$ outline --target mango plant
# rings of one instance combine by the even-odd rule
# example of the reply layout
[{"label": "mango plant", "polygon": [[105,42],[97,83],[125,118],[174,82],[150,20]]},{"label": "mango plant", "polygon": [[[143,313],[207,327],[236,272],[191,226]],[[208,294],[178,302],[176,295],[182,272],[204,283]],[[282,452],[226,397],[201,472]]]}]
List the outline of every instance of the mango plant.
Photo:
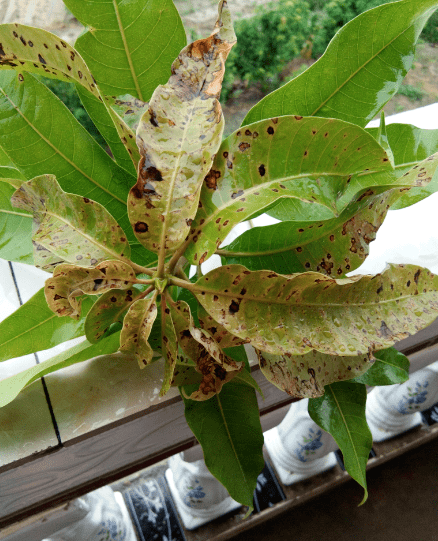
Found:
[{"label": "mango plant", "polygon": [[[222,141],[224,120],[219,100],[227,57],[236,40],[226,0],[219,1],[217,23],[211,35],[187,45],[183,25],[171,0],[64,0],[67,7],[87,28],[73,47],[50,32],[17,24],[0,25],[0,257],[32,265],[51,273],[43,289],[0,324],[0,361],[46,349],[75,337],[85,337],[82,343],[24,372],[0,382],[0,406],[11,402],[24,386],[56,370],[105,354],[138,359],[139,370],[164,357],[161,396],[177,384],[185,404],[187,421],[202,446],[207,465],[235,499],[251,508],[254,486],[263,465],[263,439],[256,399],[257,384],[250,373],[244,345],[256,348],[262,372],[271,383],[295,398],[309,397],[309,411],[314,420],[333,435],[342,450],[347,470],[366,490],[365,468],[372,441],[365,419],[366,385],[390,384],[406,380],[408,362],[392,345],[430,324],[438,315],[438,278],[422,267],[392,264],[378,276],[346,276],[361,265],[389,209],[410,205],[435,192],[438,184],[438,133],[399,124],[369,130],[364,128],[396,92],[413,61],[415,43],[438,0],[400,0],[367,11],[341,29],[317,63],[251,108],[240,128]],[[108,143],[112,156],[105,153],[34,73],[74,84],[88,113]],[[235,226],[266,212],[280,221],[274,225],[251,228],[227,246],[223,242]],[[222,263],[204,275],[203,264],[218,254]]]}]

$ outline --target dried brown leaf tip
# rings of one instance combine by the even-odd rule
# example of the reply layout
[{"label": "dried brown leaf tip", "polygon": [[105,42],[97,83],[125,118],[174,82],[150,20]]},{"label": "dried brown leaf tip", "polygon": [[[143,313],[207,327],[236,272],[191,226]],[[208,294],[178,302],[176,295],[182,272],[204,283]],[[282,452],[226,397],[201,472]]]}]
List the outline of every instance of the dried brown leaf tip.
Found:
[{"label": "dried brown leaf tip", "polygon": [[80,316],[81,302],[79,297],[85,294],[96,295],[103,293],[111,289],[127,289],[136,278],[133,270],[128,264],[117,261],[105,261],[93,268],[85,268],[66,264],[58,265],[52,277],[45,282],[45,295],[49,308],[60,317],[68,316],[78,320]]}]

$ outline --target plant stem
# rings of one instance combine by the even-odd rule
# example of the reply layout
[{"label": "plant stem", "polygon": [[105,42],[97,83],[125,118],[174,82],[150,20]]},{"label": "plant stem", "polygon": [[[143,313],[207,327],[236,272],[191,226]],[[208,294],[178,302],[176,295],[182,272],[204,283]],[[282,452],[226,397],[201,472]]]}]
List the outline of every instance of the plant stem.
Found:
[{"label": "plant stem", "polygon": [[136,279],[136,281],[134,283],[146,285],[154,285],[155,281],[156,280],[146,280]]},{"label": "plant stem", "polygon": [[168,271],[171,275],[172,274],[175,267],[179,260],[183,255],[191,241],[192,240],[187,240],[178,248],[171,258],[167,266]]},{"label": "plant stem", "polygon": [[198,291],[199,288],[194,284],[188,281],[172,276],[169,280],[170,285],[174,285],[188,290],[193,292]]},{"label": "plant stem", "polygon": [[127,262],[133,269],[136,273],[140,273],[152,276],[156,273],[155,272],[153,269],[149,269],[145,267],[139,265],[129,260],[127,260]]},{"label": "plant stem", "polygon": [[[146,297],[153,291],[154,291],[155,287],[153,286],[151,286],[142,293],[142,295],[136,300],[142,299]],[[156,293],[155,298],[157,295]]]}]

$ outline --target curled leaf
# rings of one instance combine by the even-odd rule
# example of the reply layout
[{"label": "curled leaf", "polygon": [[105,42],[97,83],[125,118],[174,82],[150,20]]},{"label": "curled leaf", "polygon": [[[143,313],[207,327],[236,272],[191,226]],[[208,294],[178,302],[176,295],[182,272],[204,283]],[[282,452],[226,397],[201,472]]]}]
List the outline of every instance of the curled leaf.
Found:
[{"label": "curled leaf", "polygon": [[122,322],[127,311],[131,306],[143,293],[135,288],[130,288],[126,290],[111,290],[105,293],[94,303],[87,316],[85,323],[85,332],[87,339],[90,343],[95,343],[99,341],[114,322]]},{"label": "curled leaf", "polygon": [[224,123],[221,107],[218,100],[220,94],[226,58],[236,40],[227,3],[223,0],[219,3],[219,17],[213,34],[208,38],[196,41],[184,48],[172,66],[172,75],[167,84],[156,89],[149,103],[149,107],[142,117],[137,130],[137,141],[141,156],[138,180],[128,196],[128,214],[136,236],[144,246],[152,251],[166,253],[176,248],[184,241],[197,211],[201,185],[211,166],[215,154],[220,146]]},{"label": "curled leaf", "polygon": [[289,275],[281,275],[271,271],[250,271],[239,265],[230,265],[218,268],[205,275],[192,286],[192,291],[210,315],[232,333],[242,338],[248,338],[254,347],[272,354],[283,355],[287,353],[302,355],[313,349],[330,355],[357,356],[388,347],[427,326],[438,316],[438,277],[426,269],[412,265],[391,265],[381,274],[374,276],[356,276],[346,279],[335,279],[313,272]]},{"label": "curled leaf", "polygon": [[171,386],[178,357],[178,342],[172,314],[170,307],[168,295],[161,295],[161,333],[162,351],[165,361],[164,377],[162,387],[160,391],[160,396],[164,396],[170,388]]},{"label": "curled leaf", "polygon": [[179,301],[172,305],[172,312],[178,339],[180,346],[183,350],[195,363],[195,370],[203,376],[199,386],[198,390],[194,391],[189,396],[183,395],[192,400],[202,401],[207,400],[220,392],[224,384],[231,380],[242,371],[245,363],[236,361],[224,353],[221,348],[210,334],[203,329],[200,329],[194,326],[189,306],[183,301]]},{"label": "curled leaf", "polygon": [[324,395],[324,386],[337,381],[349,380],[364,373],[373,366],[374,356],[370,353],[359,356],[331,356],[313,350],[305,355],[295,355],[287,354],[280,356],[257,351],[262,372],[269,381],[283,391],[295,398],[315,398]]},{"label": "curled leaf", "polygon": [[157,315],[157,303],[156,305],[157,292],[150,298],[140,299],[136,301],[130,306],[129,310],[124,319],[120,339],[120,351],[131,352],[135,354],[138,360],[140,368],[143,368],[151,362],[153,355],[153,351],[148,340],[152,327]]},{"label": "curled leaf", "polygon": [[88,198],[64,192],[53,175],[42,175],[22,184],[12,196],[11,201],[14,207],[33,212],[33,239],[35,265],[44,270],[52,270],[58,263],[65,262],[87,267],[95,265],[103,261],[120,257],[130,257],[130,247],[125,234],[122,229],[104,206]]},{"label": "curled leaf", "polygon": [[65,264],[57,265],[52,277],[47,280],[45,286],[45,296],[50,309],[60,317],[68,315],[76,320],[80,317],[81,300],[77,298],[84,294],[97,295],[104,293],[111,289],[128,289],[136,277],[134,272],[128,264],[117,261],[105,261],[93,268],[86,268]]}]

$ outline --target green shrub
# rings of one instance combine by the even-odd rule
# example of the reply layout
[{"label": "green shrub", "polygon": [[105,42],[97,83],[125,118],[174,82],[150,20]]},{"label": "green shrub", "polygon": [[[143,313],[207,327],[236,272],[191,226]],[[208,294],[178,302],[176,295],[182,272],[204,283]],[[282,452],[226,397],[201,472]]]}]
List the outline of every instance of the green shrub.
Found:
[{"label": "green shrub", "polygon": [[222,95],[222,101],[226,101],[232,92],[236,80],[261,83],[263,90],[268,91],[274,89],[279,85],[281,72],[289,61],[298,56],[312,33],[312,14],[308,2],[303,0],[281,0],[280,2],[268,4],[254,17],[237,21],[235,30],[238,40],[236,47],[232,50],[228,60]]},{"label": "green shrub", "polygon": [[438,11],[436,11],[430,18],[425,26],[421,36],[426,42],[433,43],[438,43]]},{"label": "green shrub", "polygon": [[409,100],[414,101],[419,101],[424,97],[425,93],[422,89],[416,87],[409,84],[402,84],[399,88],[397,92],[398,95],[402,95],[408,98]]}]

